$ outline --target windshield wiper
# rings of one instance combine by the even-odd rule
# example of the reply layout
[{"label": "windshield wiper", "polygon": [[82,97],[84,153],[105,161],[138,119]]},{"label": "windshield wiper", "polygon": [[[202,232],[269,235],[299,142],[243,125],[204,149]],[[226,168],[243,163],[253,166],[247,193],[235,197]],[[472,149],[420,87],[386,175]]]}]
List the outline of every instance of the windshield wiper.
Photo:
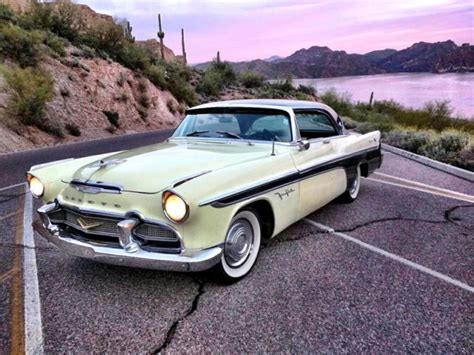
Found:
[{"label": "windshield wiper", "polygon": [[254,145],[249,141],[248,141],[240,136],[239,134],[227,131],[216,131],[216,133],[224,135],[232,138],[236,138],[242,140],[243,140],[249,144],[247,145]]},{"label": "windshield wiper", "polygon": [[185,135],[187,137],[198,135],[210,132],[207,130],[196,130],[194,131],[193,131]]}]

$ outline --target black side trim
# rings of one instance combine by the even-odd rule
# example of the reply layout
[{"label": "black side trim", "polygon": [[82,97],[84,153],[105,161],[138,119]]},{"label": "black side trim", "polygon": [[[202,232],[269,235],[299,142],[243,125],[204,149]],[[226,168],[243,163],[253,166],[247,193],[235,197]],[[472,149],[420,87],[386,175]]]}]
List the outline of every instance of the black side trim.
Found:
[{"label": "black side trim", "polygon": [[355,153],[345,157],[332,160],[322,164],[316,165],[306,169],[251,188],[206,203],[201,206],[210,205],[217,208],[220,208],[234,204],[253,197],[288,185],[299,181],[304,180],[336,168],[345,168],[348,180],[348,187],[350,183],[355,177],[356,173],[356,167],[363,162],[368,162],[377,161],[377,165],[380,159],[381,153],[380,147]]}]

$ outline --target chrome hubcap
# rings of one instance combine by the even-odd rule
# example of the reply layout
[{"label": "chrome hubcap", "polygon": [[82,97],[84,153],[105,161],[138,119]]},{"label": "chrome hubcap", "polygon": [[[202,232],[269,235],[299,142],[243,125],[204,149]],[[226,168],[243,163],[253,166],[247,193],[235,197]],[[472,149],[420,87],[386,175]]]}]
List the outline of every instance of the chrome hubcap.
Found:
[{"label": "chrome hubcap", "polygon": [[229,230],[227,236],[224,248],[224,253],[225,259],[229,266],[234,267],[239,267],[245,262],[251,251],[254,237],[253,233],[253,229],[250,223],[244,219],[240,219],[235,221]]}]

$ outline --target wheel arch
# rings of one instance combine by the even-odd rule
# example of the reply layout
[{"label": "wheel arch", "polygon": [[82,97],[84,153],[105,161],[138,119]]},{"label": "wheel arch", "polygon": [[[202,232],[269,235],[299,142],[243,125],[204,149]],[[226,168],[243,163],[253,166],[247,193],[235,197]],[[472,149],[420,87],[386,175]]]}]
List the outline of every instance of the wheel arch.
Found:
[{"label": "wheel arch", "polygon": [[269,239],[273,234],[275,226],[275,216],[273,208],[271,204],[268,200],[264,199],[253,201],[241,207],[237,213],[243,210],[247,209],[251,209],[257,212],[260,224],[261,224],[261,231],[263,239]]}]

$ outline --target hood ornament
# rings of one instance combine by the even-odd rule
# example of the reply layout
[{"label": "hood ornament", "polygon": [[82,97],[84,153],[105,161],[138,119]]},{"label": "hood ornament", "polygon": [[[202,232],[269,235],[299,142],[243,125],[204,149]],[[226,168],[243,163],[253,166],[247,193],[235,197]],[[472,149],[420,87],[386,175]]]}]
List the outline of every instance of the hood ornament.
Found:
[{"label": "hood ornament", "polygon": [[120,163],[126,162],[126,159],[114,159],[112,160],[106,160],[108,161],[100,160],[92,164],[91,167],[102,169],[101,168],[109,167],[107,166],[122,164]]}]

